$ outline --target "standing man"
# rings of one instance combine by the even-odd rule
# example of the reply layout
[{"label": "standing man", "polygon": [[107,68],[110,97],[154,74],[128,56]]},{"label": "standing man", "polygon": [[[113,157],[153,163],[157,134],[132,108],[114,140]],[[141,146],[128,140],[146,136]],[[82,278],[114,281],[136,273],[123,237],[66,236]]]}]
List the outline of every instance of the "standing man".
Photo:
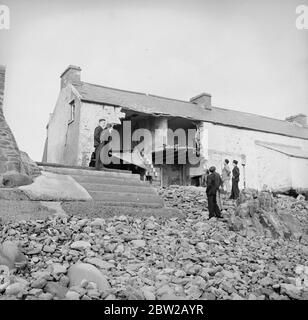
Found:
[{"label": "standing man", "polygon": [[217,192],[222,184],[222,180],[220,176],[216,171],[216,168],[213,166],[208,169],[210,173],[207,177],[207,185],[206,192],[208,201],[209,219],[213,217],[222,218],[221,215],[221,211],[218,206],[216,195],[217,197]]},{"label": "standing man", "polygon": [[229,161],[230,160],[226,159],[224,161],[222,172],[223,190],[227,193],[229,193],[231,188],[230,187],[231,174],[231,170],[229,165]]},{"label": "standing man", "polygon": [[99,170],[100,168],[100,159],[101,141],[101,134],[105,128],[107,124],[107,123],[106,119],[100,119],[99,121],[99,125],[95,128],[94,132],[94,136],[95,160],[95,166],[96,170]]},{"label": "standing man", "polygon": [[233,167],[234,165],[232,172],[232,187],[230,199],[237,199],[239,196],[239,189],[238,185],[239,181],[240,173],[238,166],[237,167],[238,162],[237,160],[233,160]]}]

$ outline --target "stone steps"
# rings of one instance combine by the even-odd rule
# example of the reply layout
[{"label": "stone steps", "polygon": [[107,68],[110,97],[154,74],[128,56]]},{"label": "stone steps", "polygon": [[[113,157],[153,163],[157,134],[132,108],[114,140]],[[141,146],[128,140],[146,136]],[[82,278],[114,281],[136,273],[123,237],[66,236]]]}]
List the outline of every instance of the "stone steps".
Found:
[{"label": "stone steps", "polygon": [[91,191],[87,190],[93,199],[93,200],[100,201],[116,202],[135,203],[140,203],[153,204],[163,206],[163,202],[162,200],[157,194],[153,193],[137,193],[119,192],[115,192],[95,191]]},{"label": "stone steps", "polygon": [[131,172],[105,171],[98,171],[92,170],[44,165],[40,167],[46,171],[60,174],[69,175],[74,178],[77,182],[87,190],[95,202],[99,201],[103,206],[120,206],[148,208],[163,208],[164,204],[162,199],[158,194],[155,188],[153,188],[149,182],[140,180],[140,176],[137,174],[132,174]]},{"label": "stone steps", "polygon": [[101,177],[122,178],[127,178],[131,179],[140,180],[140,176],[137,174],[133,174],[129,171],[106,171],[98,171],[94,170],[82,169],[63,167],[43,166],[39,166],[45,171],[62,174],[71,175],[86,176]]},{"label": "stone steps", "polygon": [[122,185],[134,187],[137,186],[141,186],[150,187],[150,183],[148,182],[135,179],[130,179],[129,177],[121,178],[114,177],[94,176],[87,176],[71,175],[76,181],[82,185],[83,184],[96,184],[113,185],[117,186],[117,185],[121,186]]},{"label": "stone steps", "polygon": [[141,193],[152,194],[156,192],[156,190],[150,187],[141,185],[141,186],[138,185],[134,186],[122,184],[115,185],[111,184],[94,183],[90,183],[83,182],[79,183],[89,192],[96,191],[109,192],[113,192],[124,193],[122,192],[131,193]]}]

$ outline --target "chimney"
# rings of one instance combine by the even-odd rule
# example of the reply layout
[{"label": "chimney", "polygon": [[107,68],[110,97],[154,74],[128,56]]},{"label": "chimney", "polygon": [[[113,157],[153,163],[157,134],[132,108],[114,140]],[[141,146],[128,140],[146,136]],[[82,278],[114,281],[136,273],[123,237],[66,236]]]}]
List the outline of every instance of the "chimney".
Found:
[{"label": "chimney", "polygon": [[211,110],[211,105],[212,107],[211,100],[211,95],[207,93],[202,93],[190,99],[190,102],[194,103],[206,109]]},{"label": "chimney", "polygon": [[296,115],[287,117],[285,120],[292,123],[296,123],[302,125],[302,126],[306,126],[307,124],[307,116],[304,114],[298,114]]},{"label": "chimney", "polygon": [[60,77],[61,79],[61,89],[67,86],[68,83],[70,83],[74,85],[80,85],[81,81],[81,77],[80,76],[81,72],[81,68],[77,66],[69,65],[66,69],[61,75]]},{"label": "chimney", "polygon": [[5,67],[1,65],[0,66],[0,113],[1,111],[3,106],[4,94],[5,78]]}]

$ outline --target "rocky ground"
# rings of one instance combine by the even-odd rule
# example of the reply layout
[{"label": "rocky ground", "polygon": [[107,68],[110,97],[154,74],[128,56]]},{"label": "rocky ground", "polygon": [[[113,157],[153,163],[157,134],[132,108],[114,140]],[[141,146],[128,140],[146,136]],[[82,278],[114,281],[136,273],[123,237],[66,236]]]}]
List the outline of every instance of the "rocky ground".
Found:
[{"label": "rocky ground", "polygon": [[[0,237],[2,244],[0,251],[0,299],[80,299],[84,300],[93,299],[204,299],[208,300],[223,299],[239,300],[244,299],[277,300],[308,299],[308,248],[305,238],[308,225],[308,210],[307,201],[284,197],[276,198],[267,206],[271,209],[287,211],[301,227],[295,230],[292,237],[285,237],[289,232],[281,234],[269,233],[260,234],[256,224],[248,224],[247,211],[251,212],[251,206],[242,206],[243,203],[253,203],[256,209],[256,201],[264,198],[256,197],[236,203],[222,196],[224,219],[220,220],[213,219],[208,220],[207,206],[204,188],[190,187],[171,187],[160,191],[167,205],[182,210],[182,215],[178,217],[117,215],[104,218],[75,215],[50,216],[40,220],[24,220],[3,223],[0,227]],[[264,229],[281,225],[267,222]],[[258,207],[263,215],[264,204]],[[234,230],[234,218],[239,228]],[[17,238],[20,246],[14,245]]]}]

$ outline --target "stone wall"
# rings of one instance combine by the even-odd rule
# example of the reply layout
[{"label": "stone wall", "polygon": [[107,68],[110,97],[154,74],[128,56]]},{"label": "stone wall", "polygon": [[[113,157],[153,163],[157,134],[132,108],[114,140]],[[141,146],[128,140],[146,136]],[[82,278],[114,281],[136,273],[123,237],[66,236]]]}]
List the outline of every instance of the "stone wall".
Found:
[{"label": "stone wall", "polygon": [[26,173],[17,144],[13,135],[5,119],[3,112],[4,89],[5,83],[5,67],[0,66],[0,175],[3,175],[4,173],[11,172]]},{"label": "stone wall", "polygon": [[[77,157],[79,133],[79,129],[74,130],[79,127],[79,111],[80,103],[73,91],[71,86],[67,86],[61,90],[53,113],[50,117],[47,133],[48,137],[47,152],[47,162],[52,163],[75,165],[77,164]],[[76,108],[76,113],[77,119],[73,122],[69,124],[69,122],[71,115],[71,111],[70,102],[75,98]]]}]

